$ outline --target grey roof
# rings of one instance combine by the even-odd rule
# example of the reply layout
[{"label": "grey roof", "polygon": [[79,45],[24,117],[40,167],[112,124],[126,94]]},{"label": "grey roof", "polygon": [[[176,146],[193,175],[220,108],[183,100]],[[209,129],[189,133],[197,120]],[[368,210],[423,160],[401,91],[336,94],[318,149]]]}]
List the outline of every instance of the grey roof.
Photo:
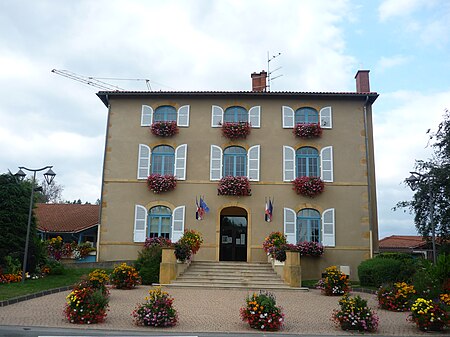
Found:
[{"label": "grey roof", "polygon": [[136,98],[153,97],[161,98],[162,97],[195,97],[199,98],[204,97],[224,97],[228,96],[239,97],[268,98],[278,97],[301,98],[322,98],[345,99],[360,99],[364,100],[368,97],[368,101],[371,105],[376,100],[379,94],[375,92],[304,92],[282,91],[261,92],[251,91],[99,91],[97,95],[107,107],[108,106],[110,97]]}]

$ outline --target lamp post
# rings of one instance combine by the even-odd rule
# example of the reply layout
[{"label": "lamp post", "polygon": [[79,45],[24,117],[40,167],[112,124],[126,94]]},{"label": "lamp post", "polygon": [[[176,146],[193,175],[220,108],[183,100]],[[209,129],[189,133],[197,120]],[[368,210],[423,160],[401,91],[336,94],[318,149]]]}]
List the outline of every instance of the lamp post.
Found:
[{"label": "lamp post", "polygon": [[432,182],[433,176],[426,174],[421,174],[417,172],[410,172],[411,176],[405,180],[410,186],[414,192],[416,184],[422,180],[426,180],[428,186],[429,194],[429,203],[430,221],[432,233],[432,243],[433,259],[433,263],[436,264],[436,244],[435,235],[434,212],[434,195],[432,189]]},{"label": "lamp post", "polygon": [[19,171],[14,175],[22,182],[26,176],[26,173],[22,170],[33,172],[33,176],[31,190],[31,194],[30,198],[28,219],[27,230],[25,245],[23,264],[22,279],[22,285],[25,281],[25,277],[27,265],[28,252],[30,231],[31,223],[33,202],[34,192],[40,190],[39,188],[35,188],[34,185],[35,185],[36,173],[43,170],[48,169],[48,170],[44,175],[45,180],[49,186],[56,175],[51,169],[54,166],[46,166],[39,169],[31,169],[24,167],[19,167]]}]

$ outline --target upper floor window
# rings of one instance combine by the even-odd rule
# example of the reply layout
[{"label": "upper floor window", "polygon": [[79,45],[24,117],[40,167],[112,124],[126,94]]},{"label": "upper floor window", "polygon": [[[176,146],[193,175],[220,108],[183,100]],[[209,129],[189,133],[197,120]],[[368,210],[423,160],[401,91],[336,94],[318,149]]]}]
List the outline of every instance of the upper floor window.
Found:
[{"label": "upper floor window", "polygon": [[155,122],[165,122],[176,121],[178,127],[188,127],[189,125],[190,106],[188,105],[181,106],[178,110],[174,106],[165,105],[157,107],[155,110],[150,106],[146,105],[142,105],[141,116],[141,126],[151,126]]},{"label": "upper floor window", "polygon": [[310,147],[302,147],[296,151],[296,166],[297,170],[296,177],[308,176],[309,177],[320,177],[320,172],[319,168],[320,162],[319,153],[317,149]]},{"label": "upper floor window", "polygon": [[174,174],[174,170],[175,152],[173,148],[169,146],[165,145],[154,147],[151,159],[152,163],[151,164],[151,173],[157,173],[163,175],[169,174],[172,175]]},{"label": "upper floor window", "polygon": [[320,214],[317,210],[313,209],[301,209],[297,214],[297,242],[311,241],[321,243],[321,218]]},{"label": "upper floor window", "polygon": [[246,109],[242,107],[238,106],[232,106],[234,107],[230,107],[225,110],[224,115],[223,122],[248,122],[248,113]]},{"label": "upper floor window", "polygon": [[164,237],[170,240],[171,236],[171,222],[172,214],[171,210],[167,207],[163,206],[155,206],[149,210],[148,215],[147,237],[151,238],[154,237]]},{"label": "upper floor window", "polygon": [[297,150],[289,146],[283,146],[283,181],[288,182],[293,181],[296,177],[307,176],[316,176],[321,178],[325,182],[333,182],[334,178],[333,169],[333,147],[329,146],[325,147],[320,150],[320,155],[317,149],[310,147],[303,147]]},{"label": "upper floor window", "polygon": [[247,176],[250,181],[259,181],[260,163],[260,145],[254,145],[247,150],[242,147],[232,146],[225,148],[223,151],[221,147],[215,145],[211,145],[210,162],[210,180],[214,181],[218,181],[224,176]]},{"label": "upper floor window", "polygon": [[186,180],[186,175],[187,149],[187,144],[180,145],[174,149],[170,146],[164,145],[157,146],[152,149],[147,145],[139,143],[137,179],[147,179],[150,173],[157,173],[163,175],[168,174],[172,174],[179,180]]},{"label": "upper floor window", "polygon": [[319,123],[322,129],[332,129],[332,110],[331,106],[324,107],[320,109],[320,112],[312,108],[308,107],[303,107],[296,110],[288,106],[282,106],[282,128],[294,128],[296,124],[303,123]]},{"label": "upper floor window", "polygon": [[295,124],[317,124],[319,121],[319,116],[318,112],[314,109],[309,107],[306,107],[296,110],[295,115]]},{"label": "upper floor window", "polygon": [[176,121],[177,117],[177,112],[175,108],[171,106],[161,106],[155,109],[154,115],[153,118],[153,122],[164,121]]},{"label": "upper floor window", "polygon": [[215,105],[212,106],[211,125],[213,127],[221,127],[224,122],[249,122],[252,128],[260,128],[260,123],[261,107],[257,106],[251,107],[248,111],[244,108],[240,106],[233,106],[228,108],[224,111],[222,107]]},{"label": "upper floor window", "polygon": [[223,176],[246,176],[247,171],[246,168],[247,152],[244,148],[235,146],[231,146],[224,150],[223,158],[224,162],[223,167]]}]

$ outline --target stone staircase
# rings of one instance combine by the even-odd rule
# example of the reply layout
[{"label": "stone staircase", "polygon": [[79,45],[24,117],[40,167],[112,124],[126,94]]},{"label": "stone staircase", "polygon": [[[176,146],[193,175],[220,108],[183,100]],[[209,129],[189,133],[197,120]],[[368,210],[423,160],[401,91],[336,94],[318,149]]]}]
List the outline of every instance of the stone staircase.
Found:
[{"label": "stone staircase", "polygon": [[284,283],[278,274],[274,271],[269,263],[224,262],[194,261],[178,278],[171,283],[168,287],[191,287],[214,288],[258,289],[308,290],[305,288],[293,288]]}]

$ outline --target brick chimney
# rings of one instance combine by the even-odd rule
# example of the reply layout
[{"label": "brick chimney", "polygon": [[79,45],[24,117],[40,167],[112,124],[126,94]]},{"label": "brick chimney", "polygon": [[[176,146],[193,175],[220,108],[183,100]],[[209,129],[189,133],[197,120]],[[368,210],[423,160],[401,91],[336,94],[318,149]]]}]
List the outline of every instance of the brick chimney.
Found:
[{"label": "brick chimney", "polygon": [[365,93],[370,92],[369,74],[369,70],[358,70],[358,71],[355,76],[356,82],[356,92],[359,93]]},{"label": "brick chimney", "polygon": [[257,73],[255,72],[251,74],[252,82],[252,91],[265,92],[266,90],[267,85],[266,81],[267,77],[267,72],[263,70],[259,73]]}]

